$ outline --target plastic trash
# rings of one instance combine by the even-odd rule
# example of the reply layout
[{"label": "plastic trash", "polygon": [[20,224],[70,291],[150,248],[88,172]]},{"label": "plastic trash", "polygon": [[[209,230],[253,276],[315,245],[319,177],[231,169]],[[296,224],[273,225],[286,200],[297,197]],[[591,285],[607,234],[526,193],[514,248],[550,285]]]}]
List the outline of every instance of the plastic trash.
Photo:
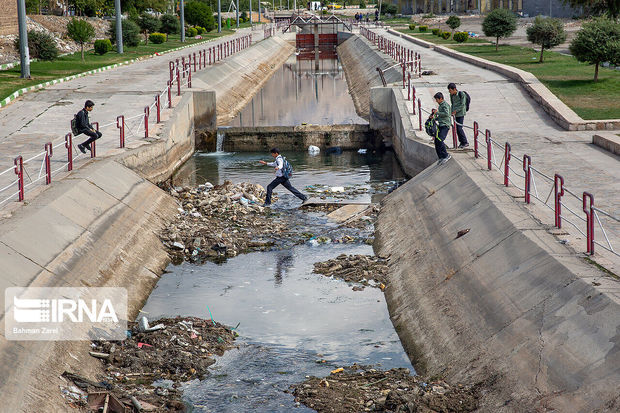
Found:
[{"label": "plastic trash", "polygon": [[367,153],[367,149],[360,149],[356,152],[358,152],[358,154],[365,154]]},{"label": "plastic trash", "polygon": [[144,316],[140,318],[138,322],[138,329],[140,332],[144,332],[148,330],[149,328],[149,324],[148,319]]},{"label": "plastic trash", "polygon": [[334,374],[339,373],[344,371],[344,368],[341,367],[331,371],[331,374]]},{"label": "plastic trash", "polygon": [[180,250],[184,250],[185,248],[184,244],[179,242],[174,242],[173,245],[173,247]]},{"label": "plastic trash", "polygon": [[311,154],[316,154],[320,153],[320,148],[316,146],[312,145],[311,144],[308,148],[308,152]]},{"label": "plastic trash", "polygon": [[242,196],[239,200],[240,203],[245,206],[248,206],[249,202],[250,201],[246,198]]},{"label": "plastic trash", "polygon": [[341,193],[345,192],[345,191],[344,187],[332,187],[331,186],[330,191],[336,193]]}]

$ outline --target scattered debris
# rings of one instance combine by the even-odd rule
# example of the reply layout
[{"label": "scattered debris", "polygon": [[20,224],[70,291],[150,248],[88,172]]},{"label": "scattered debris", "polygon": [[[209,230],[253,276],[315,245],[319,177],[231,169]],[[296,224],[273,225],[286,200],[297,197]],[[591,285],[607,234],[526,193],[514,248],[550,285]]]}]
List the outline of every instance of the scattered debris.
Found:
[{"label": "scattered debris", "polygon": [[326,412],[361,412],[368,411],[425,413],[438,412],[448,412],[461,413],[474,411],[478,408],[481,385],[465,386],[459,384],[451,385],[443,381],[427,381],[418,376],[411,376],[408,369],[401,368],[384,371],[356,365],[350,367],[336,369],[326,378],[311,377],[302,383],[292,386],[290,391],[298,402],[321,413]]},{"label": "scattered debris", "polygon": [[61,388],[62,394],[71,405],[85,406],[84,391],[88,393],[88,406],[96,404],[95,411],[108,400],[108,412],[124,412],[124,410],[112,410],[112,401],[116,398],[127,411],[185,412],[185,406],[181,400],[182,392],[179,385],[190,380],[203,378],[208,372],[208,367],[215,362],[214,355],[222,355],[224,351],[232,347],[236,336],[235,332],[227,327],[213,321],[190,317],[182,318],[160,319],[156,326],[143,331],[148,322],[130,323],[127,333],[127,339],[121,342],[93,341],[90,354],[104,364],[105,372],[99,383],[72,373],[66,372],[62,375],[76,386]]},{"label": "scattered debris", "polygon": [[[314,272],[328,276],[338,278],[348,282],[352,282],[359,283],[365,286],[373,286],[384,290],[388,282],[387,278],[388,270],[387,260],[375,256],[359,255],[349,255],[343,254],[334,259],[314,264]],[[357,286],[357,290],[361,289]]]},{"label": "scattered debris", "polygon": [[463,236],[469,232],[470,230],[470,228],[468,228],[466,229],[460,230],[458,231],[455,239],[457,239]]}]

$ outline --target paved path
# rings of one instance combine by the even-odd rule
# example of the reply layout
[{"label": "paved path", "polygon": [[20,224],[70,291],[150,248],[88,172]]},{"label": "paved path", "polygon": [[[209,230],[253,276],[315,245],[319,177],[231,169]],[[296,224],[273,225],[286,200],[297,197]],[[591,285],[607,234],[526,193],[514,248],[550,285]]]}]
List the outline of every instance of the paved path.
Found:
[{"label": "paved path", "polygon": [[[167,54],[52,86],[40,91],[28,93],[7,107],[0,109],[0,173],[13,166],[14,157],[21,154],[25,160],[44,151],[45,142],[51,141],[54,145],[64,142],[64,135],[70,131],[69,124],[74,115],[82,108],[85,100],[90,99],[97,103],[90,115],[91,122],[99,121],[102,126],[116,121],[117,115],[124,115],[127,119],[138,114],[138,118],[127,121],[126,142],[127,147],[144,143],[144,128],[138,129],[142,121],[145,106],[151,105],[154,101],[154,96],[164,90],[169,76],[168,65],[169,61],[212,46],[232,38],[249,33],[249,29],[240,29],[237,33],[189,48]],[[97,143],[97,156],[103,156],[119,146],[119,133],[115,124],[101,128],[103,136]],[[41,156],[26,165],[27,175],[25,179],[26,185],[39,176],[42,160]],[[63,145],[54,150],[52,170],[61,167],[68,155]],[[0,176],[0,190],[17,179],[13,171]],[[253,42],[262,40],[264,30],[253,30]],[[0,191],[0,203],[17,190]],[[74,139],[74,149],[78,154],[77,144],[84,140],[82,135]],[[155,136],[154,119],[152,115],[150,136]],[[163,116],[164,121],[168,116],[168,111],[164,111]],[[0,208],[7,204],[3,203]]]},{"label": "paved path", "polygon": [[[514,169],[521,171],[522,156],[525,152],[532,157],[532,166],[550,176],[557,173],[564,177],[566,187],[581,197],[583,191],[593,192],[596,206],[620,218],[620,158],[591,144],[593,131],[569,132],[561,129],[518,84],[496,73],[416,45],[396,36],[388,34],[384,29],[374,31],[418,52],[422,55],[423,70],[433,70],[436,74],[414,81],[417,92],[422,101],[422,107],[428,110],[436,106],[432,96],[438,91],[448,98],[447,83],[455,82],[459,90],[466,90],[472,98],[470,111],[465,120],[466,125],[472,126],[474,120],[478,121],[481,129],[490,129],[494,140],[502,144],[507,141],[511,144],[513,156],[511,163]],[[608,234],[613,233],[615,239],[614,248],[620,252],[620,224],[605,218],[604,224]],[[536,175],[536,181],[541,198],[546,198],[552,185]],[[567,195],[564,200],[583,218],[581,202]],[[585,224],[565,211],[568,218],[585,231]],[[504,151],[495,149],[499,165]],[[604,242],[602,235],[597,229],[596,240]],[[417,116],[412,118],[414,126],[419,124]],[[468,129],[467,134],[472,143],[472,131]],[[523,178],[517,178],[519,186],[523,185]],[[577,250],[584,250],[581,244]],[[451,134],[447,141],[452,142]],[[404,90],[405,99],[408,91]]]}]

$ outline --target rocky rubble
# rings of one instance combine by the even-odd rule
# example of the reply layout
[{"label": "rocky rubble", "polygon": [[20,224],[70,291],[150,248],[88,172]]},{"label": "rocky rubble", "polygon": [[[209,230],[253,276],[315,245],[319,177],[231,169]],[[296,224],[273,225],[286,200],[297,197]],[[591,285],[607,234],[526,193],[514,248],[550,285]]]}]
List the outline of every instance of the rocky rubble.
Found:
[{"label": "rocky rubble", "polygon": [[294,236],[292,229],[281,220],[275,219],[271,209],[260,206],[264,203],[265,190],[261,185],[248,183],[233,184],[230,180],[221,185],[213,186],[210,182],[193,189],[182,187],[170,188],[170,193],[180,202],[179,214],[174,222],[168,225],[161,235],[161,239],[169,250],[174,262],[181,262],[185,259],[194,262],[220,258],[233,257],[243,252],[269,249],[275,243],[274,239],[281,239]]},{"label": "rocky rubble", "polygon": [[408,369],[401,368],[384,371],[354,365],[350,367],[336,369],[326,378],[311,377],[302,383],[292,386],[291,391],[296,401],[302,403],[320,413],[327,412],[362,412],[369,411],[422,413],[445,412],[461,413],[475,411],[478,407],[480,385],[471,386],[451,385],[443,381],[428,381],[418,376],[411,376]]},{"label": "rocky rubble", "polygon": [[100,382],[93,382],[67,372],[63,376],[74,383],[62,391],[66,398],[79,406],[85,402],[80,392],[92,394],[98,391],[108,392],[128,406],[132,405],[131,396],[135,398],[145,411],[170,412],[185,411],[184,405],[181,401],[182,392],[178,385],[184,382],[207,375],[209,366],[215,362],[214,355],[221,355],[234,344],[236,333],[227,327],[215,322],[192,317],[161,319],[155,322],[156,326],[149,332],[143,332],[138,323],[130,323],[127,339],[121,342],[92,342],[91,356],[101,360],[105,367],[105,372]]},{"label": "rocky rubble", "polygon": [[[362,255],[350,255],[342,254],[333,259],[323,262],[314,263],[314,272],[327,276],[341,279],[347,282],[352,282],[361,284],[364,286],[373,286],[384,290],[388,282],[388,274],[389,268],[385,259],[374,256]],[[352,289],[357,290],[363,289],[363,287],[356,286]]]}]

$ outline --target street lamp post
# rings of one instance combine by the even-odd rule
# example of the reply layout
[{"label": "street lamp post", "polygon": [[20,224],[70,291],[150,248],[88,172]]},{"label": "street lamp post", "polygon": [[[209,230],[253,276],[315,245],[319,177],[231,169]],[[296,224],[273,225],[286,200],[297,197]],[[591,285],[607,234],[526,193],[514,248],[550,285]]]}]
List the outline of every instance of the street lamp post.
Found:
[{"label": "street lamp post", "polygon": [[18,15],[19,37],[20,64],[21,66],[21,78],[30,79],[30,60],[29,55],[28,40],[26,19],[26,15],[25,0],[17,0]]},{"label": "street lamp post", "polygon": [[181,42],[185,42],[185,26],[184,7],[184,0],[180,0],[180,15],[181,35]]}]

